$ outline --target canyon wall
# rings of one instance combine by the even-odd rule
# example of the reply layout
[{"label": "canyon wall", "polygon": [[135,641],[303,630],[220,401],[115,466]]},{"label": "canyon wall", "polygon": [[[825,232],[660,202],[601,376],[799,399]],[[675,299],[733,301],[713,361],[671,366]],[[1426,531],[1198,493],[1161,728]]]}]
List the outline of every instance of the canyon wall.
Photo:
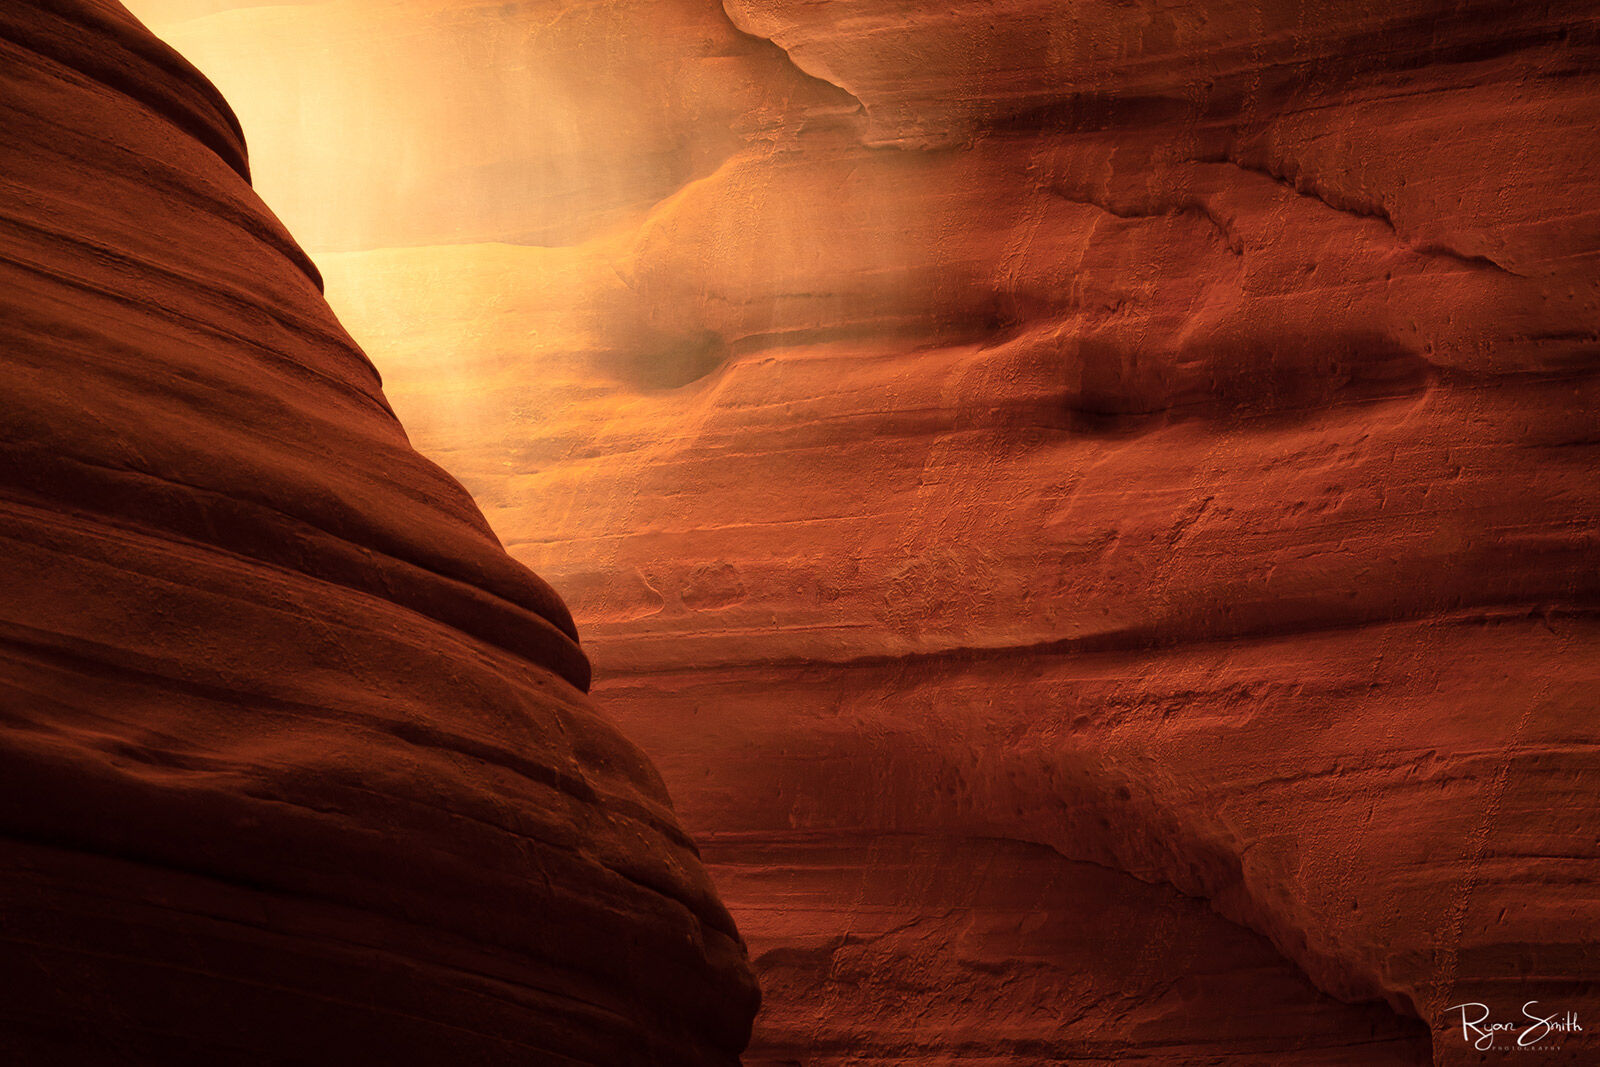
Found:
[{"label": "canyon wall", "polygon": [[590,668],[560,598],[504,552],[461,485],[410,447],[369,363],[324,303],[316,269],[252,192],[235,117],[207,81],[112,2],[32,0],[0,9],[0,629],[0,1061],[19,1064],[736,1064],[758,998],[743,946],[653,768],[586,697]]},{"label": "canyon wall", "polygon": [[[251,133],[262,191],[327,272],[330,301],[378,363],[417,446],[463,480],[512,554],[550,580],[575,611],[606,708],[655,761],[745,935],[766,993],[749,1062],[1044,1062],[1056,1058],[1348,1063],[1478,1061],[1451,1006],[1476,1001],[1513,1020],[1526,1002],[1600,1021],[1596,992],[1600,486],[1600,125],[1600,29],[1592,2],[1213,0],[913,4],[898,0],[508,0],[338,0],[289,6],[209,0],[139,0],[134,9],[219,82]],[[1580,1033],[1546,1042],[1554,1061],[1590,1062],[1595,1047]]]}]

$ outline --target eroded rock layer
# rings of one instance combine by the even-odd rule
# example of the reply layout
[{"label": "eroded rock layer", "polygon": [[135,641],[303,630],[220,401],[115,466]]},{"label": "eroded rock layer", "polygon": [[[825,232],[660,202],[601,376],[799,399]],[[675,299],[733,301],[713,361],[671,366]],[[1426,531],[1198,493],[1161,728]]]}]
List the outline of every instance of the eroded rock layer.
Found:
[{"label": "eroded rock layer", "polygon": [[713,876],[724,891],[744,903],[740,921],[756,952],[765,1001],[760,1038],[745,1064],[1041,1063],[1212,1062],[1243,1058],[1286,1064],[1410,1065],[1426,1060],[1427,1032],[1380,1004],[1343,1005],[1325,997],[1266,942],[1219,917],[1202,902],[1093,863],[1066,861],[1053,849],[1001,839],[792,833],[724,835],[705,845]]},{"label": "eroded rock layer", "polygon": [[236,120],[214,88],[116,4],[91,0],[32,0],[0,9],[0,543],[0,1049],[14,1064],[563,1063],[733,1064],[746,1040],[755,994],[741,942],[648,762],[589,702],[589,668],[567,611],[549,587],[507,556],[460,485],[410,448],[369,364],[324,303],[315,269],[251,191]]},{"label": "eroded rock layer", "polygon": [[[378,359],[417,442],[465,481],[514,555],[552,579],[583,624],[607,704],[661,767],[688,827],[717,841],[719,877],[769,986],[755,1053],[780,1059],[1033,1062],[1053,1054],[1217,1058],[1365,1063],[1382,1055],[1475,1061],[1450,1007],[1470,1000],[1514,1020],[1526,1001],[1599,1021],[1596,669],[1600,669],[1600,378],[1600,29],[1592,2],[1176,0],[1090,3],[735,0],[357,1],[259,8],[215,0],[141,0],[163,34],[222,81],[256,137],[266,195],[310,241],[342,316]],[[1073,903],[1096,891],[1197,945],[1225,936],[1168,895],[1091,887],[1070,872],[1086,861],[1181,891],[1266,940],[1315,987],[1281,1015],[1174,1003],[1150,973],[1194,963],[1072,933]],[[901,875],[889,834],[961,865],[1000,855],[973,883]],[[1235,931],[1219,959],[1259,967],[1257,1006],[1281,975]],[[1543,1042],[1554,1062],[1595,1060],[1592,1027]],[[962,935],[964,921],[1051,931],[1029,957],[1014,934]]]}]

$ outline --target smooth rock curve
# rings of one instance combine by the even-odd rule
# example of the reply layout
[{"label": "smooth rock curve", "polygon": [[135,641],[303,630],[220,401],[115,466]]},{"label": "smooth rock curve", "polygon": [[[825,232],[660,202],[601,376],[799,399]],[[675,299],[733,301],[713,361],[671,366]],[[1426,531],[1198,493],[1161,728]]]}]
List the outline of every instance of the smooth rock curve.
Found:
[{"label": "smooth rock curve", "polygon": [[0,9],[0,597],[0,1029],[0,1058],[17,1063],[733,1064],[746,1043],[757,996],[742,944],[648,760],[588,700],[589,666],[566,608],[548,586],[506,555],[461,485],[411,448],[371,366],[325,305],[316,270],[250,188],[239,126],[219,94],[190,66],[109,0],[26,0]]}]

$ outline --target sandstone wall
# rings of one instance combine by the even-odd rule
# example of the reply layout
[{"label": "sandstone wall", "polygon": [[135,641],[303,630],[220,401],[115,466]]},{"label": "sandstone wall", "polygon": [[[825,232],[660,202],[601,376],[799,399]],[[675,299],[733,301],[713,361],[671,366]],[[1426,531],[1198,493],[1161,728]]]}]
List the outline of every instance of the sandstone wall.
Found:
[{"label": "sandstone wall", "polygon": [[590,668],[566,609],[548,586],[505,554],[462,486],[410,447],[370,365],[324,303],[316,270],[251,190],[236,120],[211,85],[112,2],[31,0],[0,9],[0,673],[0,1060],[20,1064],[727,1064],[737,1062],[757,1000],[744,948],[653,768],[587,698]]},{"label": "sandstone wall", "polygon": [[[1202,1038],[1265,1062],[1426,1058],[1404,1020],[1421,1018],[1441,1063],[1469,1054],[1443,1009],[1477,1000],[1513,1017],[1526,1000],[1597,1015],[1596,785],[1597,359],[1600,355],[1600,41],[1592,3],[1226,0],[1073,3],[742,0],[590,3],[337,0],[287,8],[145,0],[138,7],[242,107],[271,201],[328,272],[332,303],[380,364],[419,447],[463,479],[504,541],[574,605],[607,707],[655,760],[747,935],[768,993],[756,1053],[803,1060],[1030,1062],[1086,1048],[1112,1059]],[[1279,972],[1257,961],[1258,999],[1228,993],[1234,1015],[1137,975],[1193,976],[1194,960],[1163,946],[1226,936],[1168,889],[1203,899],[1238,928],[1217,960],[1254,960],[1260,934],[1311,983],[1293,1011],[1253,1013]],[[1085,897],[1124,906],[1170,936],[1155,947],[1090,937]],[[1078,881],[1084,861],[1123,871],[1149,887]],[[1378,1000],[1389,1014],[1357,1015],[1334,1000]],[[929,873],[945,865],[989,869],[969,881]]]}]

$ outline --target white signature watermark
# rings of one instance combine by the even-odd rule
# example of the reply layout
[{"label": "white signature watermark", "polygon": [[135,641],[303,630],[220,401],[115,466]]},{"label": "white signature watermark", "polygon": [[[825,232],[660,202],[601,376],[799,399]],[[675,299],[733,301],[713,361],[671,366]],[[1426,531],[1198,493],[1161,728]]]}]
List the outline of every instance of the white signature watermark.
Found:
[{"label": "white signature watermark", "polygon": [[1583,1032],[1575,1011],[1569,1011],[1540,1014],[1537,1001],[1527,1001],[1522,1008],[1523,1019],[1519,1021],[1492,1021],[1489,1006],[1474,1001],[1445,1008],[1446,1013],[1459,1011],[1463,1040],[1478,1050],[1488,1050],[1496,1047],[1499,1040],[1503,1039],[1506,1047],[1536,1048],[1553,1036]]}]

